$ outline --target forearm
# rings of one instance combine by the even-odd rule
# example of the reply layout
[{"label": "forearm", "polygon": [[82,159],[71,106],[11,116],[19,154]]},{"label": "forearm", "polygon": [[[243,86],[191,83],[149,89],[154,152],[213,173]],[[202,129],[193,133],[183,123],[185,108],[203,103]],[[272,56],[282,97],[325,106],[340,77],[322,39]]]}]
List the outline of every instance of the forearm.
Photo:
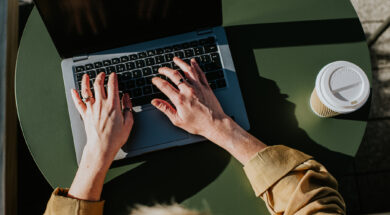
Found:
[{"label": "forearm", "polygon": [[84,150],[81,162],[80,163],[79,168],[74,179],[69,191],[68,196],[74,198],[84,200],[95,201],[99,201],[103,186],[105,177],[111,163],[112,158],[108,158],[101,154],[96,150],[89,148],[88,143]]},{"label": "forearm", "polygon": [[229,117],[222,118],[224,119],[217,120],[212,124],[214,124],[213,129],[208,132],[205,136],[207,138],[218,145],[223,148],[227,151],[239,161],[244,165],[258,152],[267,147],[268,146],[253,136],[243,129],[235,122]]}]

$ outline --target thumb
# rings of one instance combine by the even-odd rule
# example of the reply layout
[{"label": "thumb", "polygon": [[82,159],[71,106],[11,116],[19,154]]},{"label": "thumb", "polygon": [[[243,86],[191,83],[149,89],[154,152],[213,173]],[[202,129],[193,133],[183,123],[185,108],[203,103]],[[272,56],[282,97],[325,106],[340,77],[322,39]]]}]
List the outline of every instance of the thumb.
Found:
[{"label": "thumb", "polygon": [[166,115],[170,120],[173,123],[173,125],[176,117],[176,110],[172,107],[173,106],[166,101],[161,99],[153,99],[151,103],[152,103],[153,107],[154,106]]}]

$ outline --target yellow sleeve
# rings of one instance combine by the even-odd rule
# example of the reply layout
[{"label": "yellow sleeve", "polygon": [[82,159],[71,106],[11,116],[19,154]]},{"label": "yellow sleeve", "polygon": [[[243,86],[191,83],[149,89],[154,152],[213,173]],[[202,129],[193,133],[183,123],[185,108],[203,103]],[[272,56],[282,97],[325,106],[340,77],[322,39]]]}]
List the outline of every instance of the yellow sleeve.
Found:
[{"label": "yellow sleeve", "polygon": [[44,215],[98,215],[102,215],[103,211],[104,201],[92,201],[80,200],[67,197],[68,189],[56,188],[53,192],[49,201],[46,208]]},{"label": "yellow sleeve", "polygon": [[271,214],[282,214],[286,215],[295,214],[345,214],[345,203],[338,191],[338,185],[336,179],[326,170],[324,166],[312,159],[312,157],[294,149],[284,146],[279,145],[277,146],[270,146],[259,152],[244,166],[244,170],[254,190],[256,195],[261,197],[265,202]]}]

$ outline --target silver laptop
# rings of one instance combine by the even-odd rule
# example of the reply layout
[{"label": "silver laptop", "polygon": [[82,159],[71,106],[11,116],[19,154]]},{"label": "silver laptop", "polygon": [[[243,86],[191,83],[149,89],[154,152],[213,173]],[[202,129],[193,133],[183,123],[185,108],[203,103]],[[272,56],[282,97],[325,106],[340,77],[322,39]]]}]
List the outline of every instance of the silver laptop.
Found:
[{"label": "silver laptop", "polygon": [[188,62],[194,57],[203,69],[209,82],[226,113],[245,129],[249,129],[249,123],[224,29],[222,25],[222,9],[221,0],[198,0],[190,4],[186,1],[180,0],[82,0],[55,1],[49,0],[34,0],[58,51],[63,60],[61,65],[77,161],[80,161],[83,149],[86,143],[86,136],[82,120],[73,103],[70,92],[71,87],[80,90],[80,84],[83,74],[88,73],[92,82],[101,71],[109,74],[115,71],[118,75],[119,88],[120,92],[130,94],[134,108],[135,124],[128,141],[117,154],[116,160],[135,156],[154,151],[198,142],[205,139],[199,136],[192,135],[172,125],[170,121],[149,103],[154,98],[166,98],[158,89],[151,84],[151,78],[158,74],[158,68],[166,66],[179,70],[172,60],[175,55]]}]

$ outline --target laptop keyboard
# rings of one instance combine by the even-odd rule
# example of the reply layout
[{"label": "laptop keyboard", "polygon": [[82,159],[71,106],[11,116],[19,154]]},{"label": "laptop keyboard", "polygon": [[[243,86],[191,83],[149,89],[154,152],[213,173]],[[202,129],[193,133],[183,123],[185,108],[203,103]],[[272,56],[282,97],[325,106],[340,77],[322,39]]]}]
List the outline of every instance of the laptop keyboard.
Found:
[{"label": "laptop keyboard", "polygon": [[93,91],[93,83],[97,75],[102,72],[107,74],[104,85],[106,86],[109,74],[113,72],[117,73],[120,93],[129,93],[132,100],[133,106],[149,104],[151,100],[155,98],[168,99],[159,89],[152,84],[151,79],[156,76],[164,79],[170,81],[168,78],[158,73],[159,67],[168,67],[179,71],[185,77],[183,72],[173,61],[173,57],[176,56],[182,59],[190,65],[190,58],[195,58],[204,72],[206,76],[210,86],[213,90],[226,87],[226,82],[222,68],[220,56],[214,36],[208,38],[182,43],[167,47],[154,49],[143,52],[135,53],[92,63],[76,66],[74,68],[75,81],[79,91],[81,90],[81,82],[83,74],[88,74],[91,82],[91,88]]}]

